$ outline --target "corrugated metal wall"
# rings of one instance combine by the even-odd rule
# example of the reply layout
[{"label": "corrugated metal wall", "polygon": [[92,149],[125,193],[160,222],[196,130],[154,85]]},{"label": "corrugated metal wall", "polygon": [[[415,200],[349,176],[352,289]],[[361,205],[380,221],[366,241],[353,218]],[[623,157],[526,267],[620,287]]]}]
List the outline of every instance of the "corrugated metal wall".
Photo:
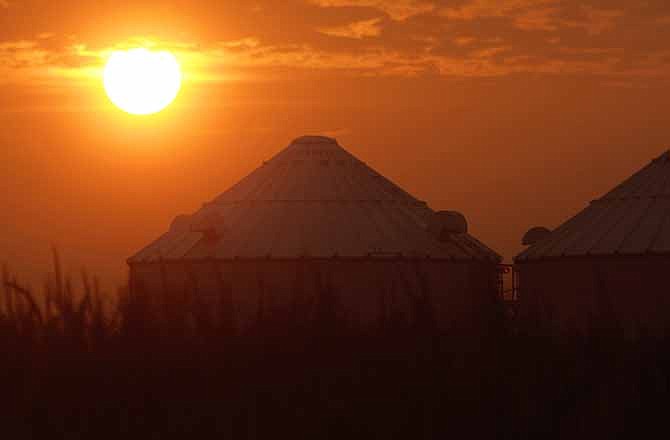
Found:
[{"label": "corrugated metal wall", "polygon": [[134,288],[156,295],[173,294],[190,290],[200,298],[213,300],[224,291],[231,295],[237,321],[242,326],[249,325],[255,318],[262,297],[266,309],[285,309],[301,303],[306,314],[317,300],[319,287],[331,286],[337,301],[337,315],[355,325],[377,325],[384,316],[398,316],[408,321],[412,321],[416,308],[415,300],[420,300],[421,293],[427,288],[437,326],[443,329],[478,331],[486,328],[497,312],[498,302],[495,264],[478,262],[457,263],[440,260],[368,259],[311,259],[269,260],[212,260],[189,263],[175,262],[159,264],[135,264],[131,266],[131,282]]},{"label": "corrugated metal wall", "polygon": [[670,257],[618,257],[558,259],[554,261],[546,260],[534,263],[518,264],[519,278],[519,309],[521,322],[530,325],[538,325],[558,331],[571,331],[587,332],[616,327],[633,336],[640,331],[662,332],[670,325]]}]

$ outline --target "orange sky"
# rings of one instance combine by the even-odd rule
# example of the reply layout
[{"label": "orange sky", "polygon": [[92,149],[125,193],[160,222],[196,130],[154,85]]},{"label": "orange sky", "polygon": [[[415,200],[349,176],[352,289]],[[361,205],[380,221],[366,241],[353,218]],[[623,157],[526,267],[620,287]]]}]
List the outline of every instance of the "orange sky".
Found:
[{"label": "orange sky", "polygon": [[[555,226],[670,146],[670,78],[670,5],[667,1],[577,0],[433,0],[145,1],[38,1],[0,0],[0,206],[0,258],[27,277],[46,271],[50,244],[59,245],[74,271],[83,265],[110,280],[120,279],[126,257],[164,231],[175,214],[194,211],[301,134],[335,135],[342,145],[436,209],[455,209],[466,213],[472,232],[509,259],[518,251],[521,234],[531,225]],[[166,111],[151,117],[128,116],[111,106],[104,94],[99,75],[110,50],[139,44],[170,49],[181,61],[185,81],[179,97]]]}]

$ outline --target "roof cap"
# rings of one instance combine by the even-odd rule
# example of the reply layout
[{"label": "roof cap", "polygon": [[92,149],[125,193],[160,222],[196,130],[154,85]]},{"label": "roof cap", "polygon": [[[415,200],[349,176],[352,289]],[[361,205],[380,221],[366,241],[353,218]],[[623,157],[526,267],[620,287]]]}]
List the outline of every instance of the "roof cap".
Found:
[{"label": "roof cap", "polygon": [[306,135],[308,136],[302,136],[295,139],[290,143],[294,144],[337,144],[336,139],[324,136],[312,136]]}]

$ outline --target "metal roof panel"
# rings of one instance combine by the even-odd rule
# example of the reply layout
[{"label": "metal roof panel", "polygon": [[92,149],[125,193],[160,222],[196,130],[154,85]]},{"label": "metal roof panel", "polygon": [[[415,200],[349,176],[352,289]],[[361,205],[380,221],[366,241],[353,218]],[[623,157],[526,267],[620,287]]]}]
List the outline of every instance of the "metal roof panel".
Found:
[{"label": "metal roof panel", "polygon": [[167,233],[128,261],[132,262],[146,259],[255,258],[297,258],[305,256],[322,257],[365,257],[371,255],[428,255],[437,258],[500,260],[498,255],[469,235],[455,236],[443,242],[427,231],[428,220],[434,213],[426,204],[415,198],[339,146],[335,140],[321,137],[299,138],[286,148],[194,214],[191,218],[194,223],[214,212],[221,223],[216,228],[218,234],[216,240],[206,240],[201,232]]},{"label": "metal roof panel", "polygon": [[648,253],[670,253],[670,152],[665,152],[575,216],[560,226],[539,242],[529,247],[514,259],[519,262],[564,256],[610,255],[624,254],[629,255],[640,255]]}]

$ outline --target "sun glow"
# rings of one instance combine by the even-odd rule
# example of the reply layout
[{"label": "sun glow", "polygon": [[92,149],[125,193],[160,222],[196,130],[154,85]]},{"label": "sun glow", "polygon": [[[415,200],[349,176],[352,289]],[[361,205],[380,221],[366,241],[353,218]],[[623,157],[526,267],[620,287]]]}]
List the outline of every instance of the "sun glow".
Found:
[{"label": "sun glow", "polygon": [[156,113],[164,109],[176,98],[181,86],[181,73],[179,64],[174,56],[166,51],[155,52],[142,48],[136,48],[125,51],[114,51],[109,58],[105,67],[103,76],[104,88],[110,100],[118,107],[128,113],[136,115],[146,115]]}]

